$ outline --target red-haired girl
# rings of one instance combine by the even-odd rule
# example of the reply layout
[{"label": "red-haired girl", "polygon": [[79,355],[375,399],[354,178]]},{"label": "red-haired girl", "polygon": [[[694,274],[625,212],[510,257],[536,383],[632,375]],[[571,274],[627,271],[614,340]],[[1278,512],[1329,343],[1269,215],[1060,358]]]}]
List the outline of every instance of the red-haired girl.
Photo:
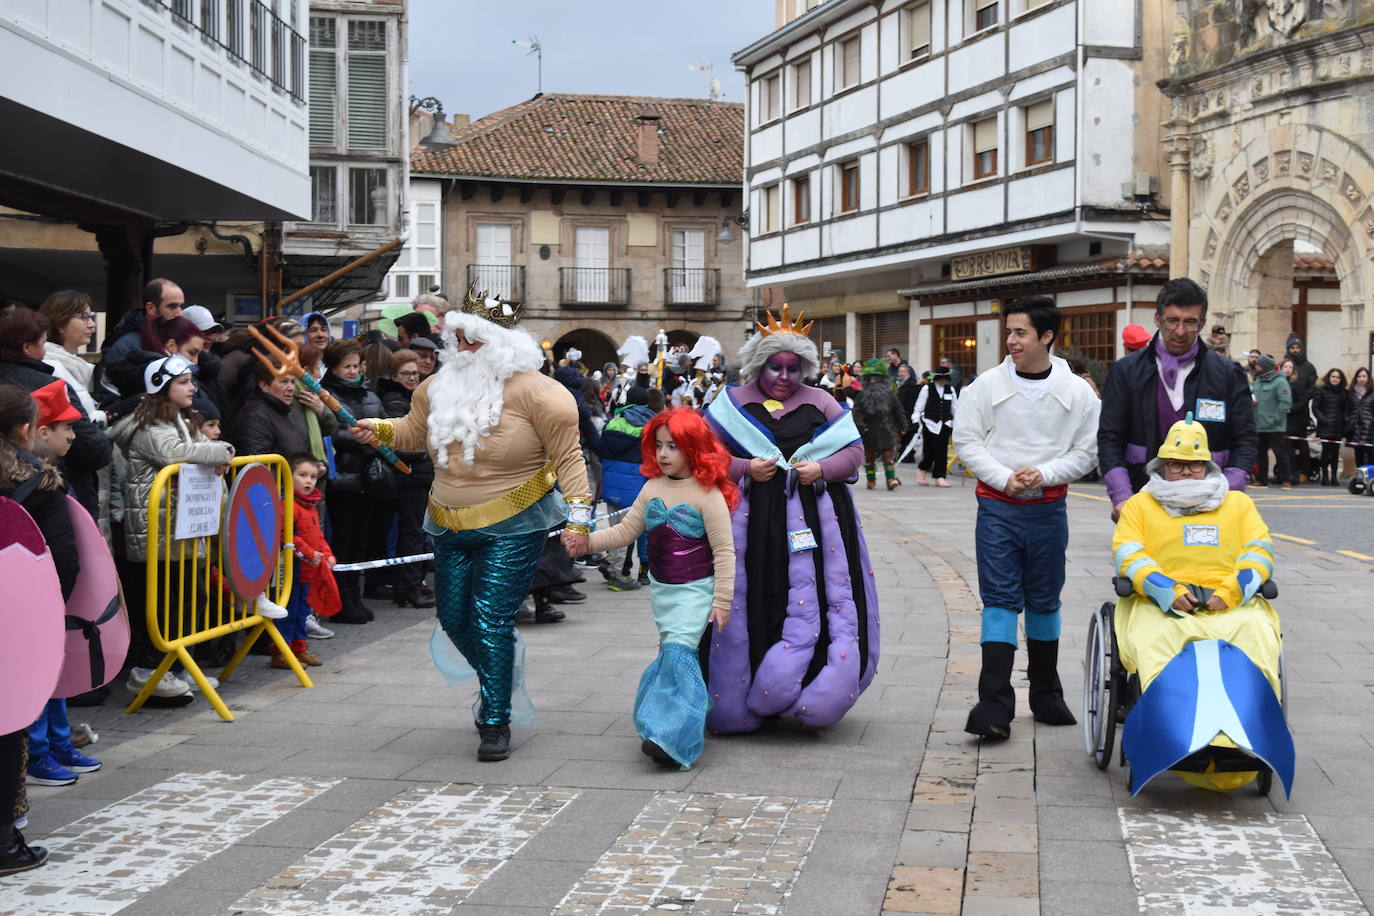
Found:
[{"label": "red-haired girl", "polygon": [[632,544],[647,528],[652,609],[661,640],[659,654],[642,675],[636,698],[634,717],[643,752],[659,763],[691,767],[704,746],[705,718],[710,705],[698,658],[698,646],[709,623],[714,622],[718,631],[728,623],[734,584],[735,562],[730,512],[739,499],[738,487],[728,478],[729,457],[700,414],[682,407],[660,413],[645,425],[642,438],[642,472],[648,479],[625,518],[614,527],[583,536],[564,533],[569,552],[576,556]]}]

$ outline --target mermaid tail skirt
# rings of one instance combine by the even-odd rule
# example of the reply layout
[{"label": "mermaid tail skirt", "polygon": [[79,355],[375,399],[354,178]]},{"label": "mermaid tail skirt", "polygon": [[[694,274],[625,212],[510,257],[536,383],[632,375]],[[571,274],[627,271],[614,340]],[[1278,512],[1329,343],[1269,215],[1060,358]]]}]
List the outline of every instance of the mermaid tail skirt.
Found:
[{"label": "mermaid tail skirt", "polygon": [[684,769],[688,769],[699,758],[704,746],[705,720],[710,704],[695,648],[677,643],[663,643],[657,657],[642,674],[636,696],[634,711],[635,728],[640,738],[653,741]]}]

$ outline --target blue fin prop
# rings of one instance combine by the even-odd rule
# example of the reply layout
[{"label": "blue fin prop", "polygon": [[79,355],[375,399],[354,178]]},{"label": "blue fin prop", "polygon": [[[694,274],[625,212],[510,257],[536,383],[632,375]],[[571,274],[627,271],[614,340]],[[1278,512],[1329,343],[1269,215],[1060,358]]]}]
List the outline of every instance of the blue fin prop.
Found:
[{"label": "blue fin prop", "polygon": [[1123,730],[1123,748],[1131,764],[1133,780],[1132,795],[1137,794],[1147,782],[1211,743],[1221,733],[1230,738],[1241,750],[1259,759],[1279,777],[1286,796],[1290,798],[1296,758],[1294,745],[1281,706],[1264,674],[1239,648],[1221,639],[1189,643],[1155,678],[1129,714]]}]

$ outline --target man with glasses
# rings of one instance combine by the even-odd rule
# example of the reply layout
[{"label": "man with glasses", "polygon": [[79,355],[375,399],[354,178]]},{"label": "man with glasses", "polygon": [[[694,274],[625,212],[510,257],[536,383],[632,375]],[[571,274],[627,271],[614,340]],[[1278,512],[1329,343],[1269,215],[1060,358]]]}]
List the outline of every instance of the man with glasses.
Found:
[{"label": "man with glasses", "polygon": [[1118,520],[1122,504],[1147,482],[1146,463],[1157,452],[1170,428],[1190,413],[1203,424],[1214,458],[1232,489],[1244,490],[1258,448],[1253,404],[1245,372],[1226,357],[1202,345],[1198,338],[1206,320],[1207,294],[1191,279],[1179,278],[1166,282],[1158,294],[1155,321],[1157,332],[1148,345],[1113,364],[1103,389],[1098,441],[1098,461],[1112,504],[1112,520]]}]

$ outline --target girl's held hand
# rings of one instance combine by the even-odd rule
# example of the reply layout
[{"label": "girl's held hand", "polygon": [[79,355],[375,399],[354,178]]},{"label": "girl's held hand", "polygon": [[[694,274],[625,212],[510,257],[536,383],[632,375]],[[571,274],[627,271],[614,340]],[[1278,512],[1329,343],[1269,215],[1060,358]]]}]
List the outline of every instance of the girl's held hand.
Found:
[{"label": "girl's held hand", "polygon": [[728,624],[730,617],[730,611],[728,607],[713,606],[709,620],[715,623],[717,632],[723,630],[724,626]]},{"label": "girl's held hand", "polygon": [[584,556],[590,552],[589,540],[587,536],[564,530],[561,536],[561,540],[564,548],[569,555],[573,557]]}]

